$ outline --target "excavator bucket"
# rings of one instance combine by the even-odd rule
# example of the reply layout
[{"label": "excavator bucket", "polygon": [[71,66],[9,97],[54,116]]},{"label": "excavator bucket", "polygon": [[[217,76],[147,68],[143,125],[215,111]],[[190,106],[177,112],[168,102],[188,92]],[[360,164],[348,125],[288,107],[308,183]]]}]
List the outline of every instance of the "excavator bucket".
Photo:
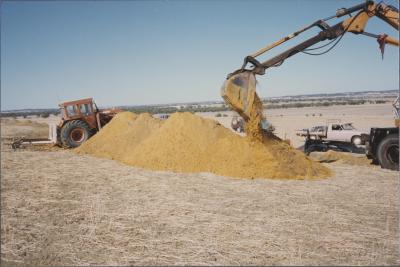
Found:
[{"label": "excavator bucket", "polygon": [[233,75],[225,81],[221,89],[221,94],[225,102],[231,106],[242,117],[247,121],[251,118],[254,111],[255,106],[258,106],[259,102],[261,103],[257,95],[256,90],[256,80],[255,76],[252,72],[247,71],[237,74]]}]

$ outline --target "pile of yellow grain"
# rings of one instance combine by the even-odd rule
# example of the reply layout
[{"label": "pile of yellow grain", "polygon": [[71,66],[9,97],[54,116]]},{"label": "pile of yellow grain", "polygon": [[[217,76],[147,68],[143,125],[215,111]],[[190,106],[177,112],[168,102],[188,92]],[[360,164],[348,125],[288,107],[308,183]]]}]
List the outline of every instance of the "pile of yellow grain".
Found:
[{"label": "pile of yellow grain", "polygon": [[119,114],[97,134],[74,151],[114,159],[133,166],[155,170],[165,170],[179,172],[210,172],[225,176],[245,178],[283,178],[292,179],[321,178],[330,175],[329,170],[321,164],[310,159],[284,142],[275,138],[271,138],[261,141],[237,135],[211,119],[205,119],[190,113],[176,113],[164,122],[147,114],[136,115],[129,112],[124,112]]}]

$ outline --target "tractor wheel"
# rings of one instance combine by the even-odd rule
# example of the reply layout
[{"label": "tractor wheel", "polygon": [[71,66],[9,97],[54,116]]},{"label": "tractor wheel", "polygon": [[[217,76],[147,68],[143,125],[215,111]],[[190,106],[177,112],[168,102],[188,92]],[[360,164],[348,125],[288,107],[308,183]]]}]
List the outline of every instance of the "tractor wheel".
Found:
[{"label": "tractor wheel", "polygon": [[361,145],[362,143],[362,141],[361,136],[356,135],[351,138],[351,142],[352,144],[358,146],[356,145]]},{"label": "tractor wheel", "polygon": [[394,170],[399,170],[399,139],[397,134],[390,134],[383,139],[378,146],[377,153],[378,160],[382,168]]},{"label": "tractor wheel", "polygon": [[84,142],[91,136],[91,132],[89,127],[85,122],[78,120],[73,120],[75,121],[70,121],[68,122],[62,127],[60,135],[61,135],[61,141],[63,146],[66,147],[70,148],[74,148],[79,146]]}]

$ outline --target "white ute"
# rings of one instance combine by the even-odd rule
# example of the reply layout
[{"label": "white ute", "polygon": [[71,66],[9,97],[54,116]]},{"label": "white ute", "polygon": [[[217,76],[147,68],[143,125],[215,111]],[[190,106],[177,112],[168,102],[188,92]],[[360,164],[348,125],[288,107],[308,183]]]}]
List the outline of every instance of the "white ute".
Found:
[{"label": "white ute", "polygon": [[356,129],[351,123],[344,123],[336,122],[334,123],[330,122],[323,126],[315,126],[311,128],[307,129],[297,130],[295,135],[306,137],[309,135],[310,138],[318,140],[337,141],[349,143],[353,143],[355,145],[362,145],[363,143],[361,136],[363,134],[368,134],[368,132],[361,131]]}]

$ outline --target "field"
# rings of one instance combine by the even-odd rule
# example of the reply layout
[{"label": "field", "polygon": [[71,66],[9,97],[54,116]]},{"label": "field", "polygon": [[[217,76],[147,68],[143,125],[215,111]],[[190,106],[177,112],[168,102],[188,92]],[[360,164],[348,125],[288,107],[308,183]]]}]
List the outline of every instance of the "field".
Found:
[{"label": "field", "polygon": [[[385,170],[373,165],[351,165],[338,162],[324,164],[334,171],[333,177],[313,181],[257,179],[252,180],[228,178],[207,173],[189,174],[151,171],[130,167],[111,160],[79,155],[63,150],[29,148],[12,152],[9,146],[10,138],[19,135],[46,135],[43,125],[2,120],[1,175],[1,255],[2,265],[142,265],[393,265],[400,264],[399,245],[399,185],[398,172]],[[324,122],[328,117],[353,122],[356,127],[391,126],[393,122],[390,104],[339,107],[275,110],[267,111],[267,116],[276,127],[276,134],[289,138],[295,147],[301,146],[301,140],[293,135],[293,130]],[[227,112],[228,117],[215,117],[215,113],[200,114],[217,120],[228,127],[232,113]]]},{"label": "field", "polygon": [[[280,137],[284,139],[288,138],[294,147],[299,147],[304,144],[304,139],[295,135],[295,130],[299,129],[308,128],[317,125],[325,125],[326,121],[330,119],[339,119],[343,123],[348,122],[352,122],[355,127],[368,133],[371,127],[394,127],[394,116],[392,112],[393,108],[390,104],[366,104],[364,105],[350,106],[312,107],[299,108],[277,109],[273,109],[265,111],[265,114],[268,120],[274,125],[276,129],[275,133]],[[230,127],[232,112],[225,112],[230,115],[227,117],[214,117],[218,112],[213,113],[200,113],[206,117],[213,117],[219,121],[226,127]]]}]

